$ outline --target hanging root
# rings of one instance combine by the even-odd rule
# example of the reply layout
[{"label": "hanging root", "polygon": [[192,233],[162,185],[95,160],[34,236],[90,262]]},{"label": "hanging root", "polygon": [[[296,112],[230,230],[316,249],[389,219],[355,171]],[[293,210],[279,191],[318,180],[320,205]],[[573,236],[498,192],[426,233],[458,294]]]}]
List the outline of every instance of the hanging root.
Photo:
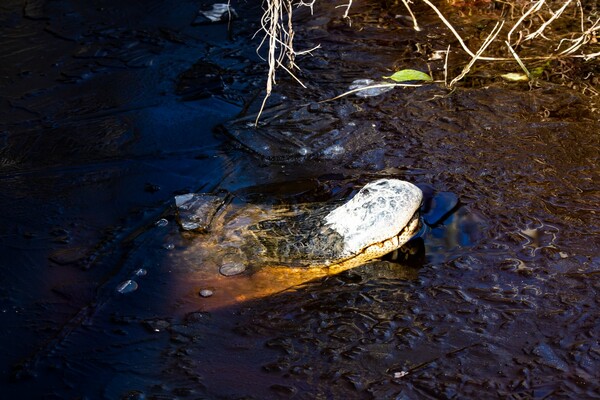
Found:
[{"label": "hanging root", "polygon": [[[305,86],[294,72],[299,69],[295,62],[297,56],[305,54],[309,54],[320,47],[320,44],[310,49],[299,51],[294,48],[293,9],[300,7],[308,7],[312,14],[316,0],[309,1],[301,0],[295,3],[291,0],[265,0],[265,6],[263,15],[261,21],[261,28],[255,35],[262,33],[263,37],[257,49],[257,53],[263,47],[267,46],[267,55],[266,60],[268,64],[267,83],[266,81],[265,94],[259,112],[255,121],[256,126],[276,82],[276,73],[279,67],[293,77],[300,85]],[[348,18],[349,12],[352,4],[352,0],[341,6],[345,8],[343,17]]]},{"label": "hanging root", "polygon": [[267,47],[267,57],[268,69],[265,95],[255,122],[256,126],[276,82],[276,72],[280,67],[293,77],[301,86],[306,87],[294,73],[298,68],[295,62],[296,56],[310,53],[321,46],[319,45],[307,50],[301,51],[296,51],[294,47],[293,11],[294,7],[309,7],[312,15],[315,0],[309,2],[301,1],[294,5],[292,0],[266,0],[266,6],[261,21],[261,29],[255,34],[263,33],[262,39],[257,49],[257,52],[266,45]]}]

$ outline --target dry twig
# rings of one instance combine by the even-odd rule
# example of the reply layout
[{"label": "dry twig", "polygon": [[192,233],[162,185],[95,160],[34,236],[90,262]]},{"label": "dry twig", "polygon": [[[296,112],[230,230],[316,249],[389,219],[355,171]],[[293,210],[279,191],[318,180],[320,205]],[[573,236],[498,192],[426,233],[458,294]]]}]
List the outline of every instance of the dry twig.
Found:
[{"label": "dry twig", "polygon": [[472,66],[478,59],[482,59],[480,56],[486,49],[494,40],[498,35],[504,24],[504,21],[499,21],[495,26],[486,39],[476,54],[474,54],[472,58],[468,64],[464,67],[462,72],[450,82],[449,87],[451,88],[467,74],[470,70]]}]

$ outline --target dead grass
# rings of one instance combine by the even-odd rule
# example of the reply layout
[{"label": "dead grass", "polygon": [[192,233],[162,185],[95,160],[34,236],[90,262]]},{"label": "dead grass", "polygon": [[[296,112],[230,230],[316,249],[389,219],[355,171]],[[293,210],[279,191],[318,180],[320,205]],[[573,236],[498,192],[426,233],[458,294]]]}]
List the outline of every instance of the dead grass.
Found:
[{"label": "dead grass", "polygon": [[[535,79],[525,66],[526,62],[572,59],[580,59],[587,61],[600,57],[599,35],[600,27],[600,12],[597,6],[584,7],[579,0],[486,0],[485,3],[495,2],[505,8],[496,25],[488,34],[486,39],[477,51],[471,50],[449,20],[460,12],[458,8],[449,7],[445,4],[436,5],[430,0],[400,0],[413,21],[413,29],[420,31],[418,14],[413,11],[414,6],[420,2],[431,8],[459,43],[460,49],[453,49],[448,45],[445,64],[444,81],[447,87],[453,88],[468,75],[476,62],[515,61],[529,79]],[[259,33],[263,35],[259,48],[268,47],[266,60],[269,66],[263,108],[276,83],[276,71],[281,68],[302,84],[293,72],[299,69],[295,62],[296,56],[314,51],[317,47],[301,51],[294,48],[293,10],[299,7],[308,7],[312,13],[317,0],[264,0],[266,5]],[[470,57],[470,61],[462,67],[462,71],[449,82],[448,60],[447,55],[452,51],[463,51]],[[343,16],[351,25],[352,16],[351,12],[352,0],[339,4]],[[550,43],[551,50],[541,55],[523,55],[524,49],[545,46],[546,49]],[[564,32],[564,26],[577,27]],[[453,6],[453,0],[447,0]],[[497,56],[503,52],[506,56]]]}]

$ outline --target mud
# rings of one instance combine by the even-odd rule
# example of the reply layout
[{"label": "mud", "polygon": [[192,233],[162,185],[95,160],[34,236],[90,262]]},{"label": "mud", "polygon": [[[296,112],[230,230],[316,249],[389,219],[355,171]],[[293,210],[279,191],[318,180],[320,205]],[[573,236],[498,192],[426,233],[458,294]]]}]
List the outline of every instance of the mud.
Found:
[{"label": "mud", "polygon": [[[134,5],[105,0],[86,6],[67,1],[6,1],[0,4],[0,138],[0,311],[0,376],[4,395],[13,398],[485,398],[596,398],[598,393],[597,372],[600,367],[599,281],[600,273],[599,172],[600,119],[593,99],[575,86],[549,78],[531,86],[501,82],[494,70],[476,72],[451,92],[438,84],[396,89],[371,99],[348,96],[332,102],[319,102],[343,93],[355,79],[378,79],[401,67],[442,72],[444,61],[427,61],[427,49],[445,49],[451,37],[430,11],[422,10],[423,32],[415,32],[401,7],[377,2],[354,2],[351,27],[332,5],[318,7],[312,17],[299,13],[298,43],[322,46],[313,56],[298,60],[306,91],[283,73],[258,127],[251,125],[262,100],[265,67],[255,52],[260,5],[235,2],[239,18],[228,24],[193,25],[200,4],[157,0]],[[204,287],[194,274],[201,267],[177,261],[197,236],[183,235],[175,222],[174,195],[192,192],[232,191],[249,203],[272,204],[343,200],[367,182],[383,177],[406,179],[432,191],[455,194],[460,202],[450,215],[435,216],[436,222],[413,249],[338,275],[312,281],[282,293],[208,312],[205,301],[215,301],[223,287]],[[578,64],[592,84],[598,75],[598,62]],[[460,71],[461,56],[457,52],[452,72]],[[494,13],[487,9],[479,21]]]}]

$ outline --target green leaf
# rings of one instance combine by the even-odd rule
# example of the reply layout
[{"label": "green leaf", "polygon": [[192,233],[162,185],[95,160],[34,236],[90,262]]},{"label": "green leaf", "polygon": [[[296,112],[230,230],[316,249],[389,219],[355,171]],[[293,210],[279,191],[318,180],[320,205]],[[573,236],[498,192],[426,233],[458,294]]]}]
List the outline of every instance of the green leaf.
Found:
[{"label": "green leaf", "polygon": [[531,75],[536,78],[537,78],[541,77],[545,69],[544,65],[540,67],[537,67],[532,69],[531,71]]},{"label": "green leaf", "polygon": [[396,72],[390,76],[384,76],[384,78],[393,80],[397,82],[416,81],[430,81],[432,80],[431,76],[426,73],[417,70],[409,69],[405,69]]}]

